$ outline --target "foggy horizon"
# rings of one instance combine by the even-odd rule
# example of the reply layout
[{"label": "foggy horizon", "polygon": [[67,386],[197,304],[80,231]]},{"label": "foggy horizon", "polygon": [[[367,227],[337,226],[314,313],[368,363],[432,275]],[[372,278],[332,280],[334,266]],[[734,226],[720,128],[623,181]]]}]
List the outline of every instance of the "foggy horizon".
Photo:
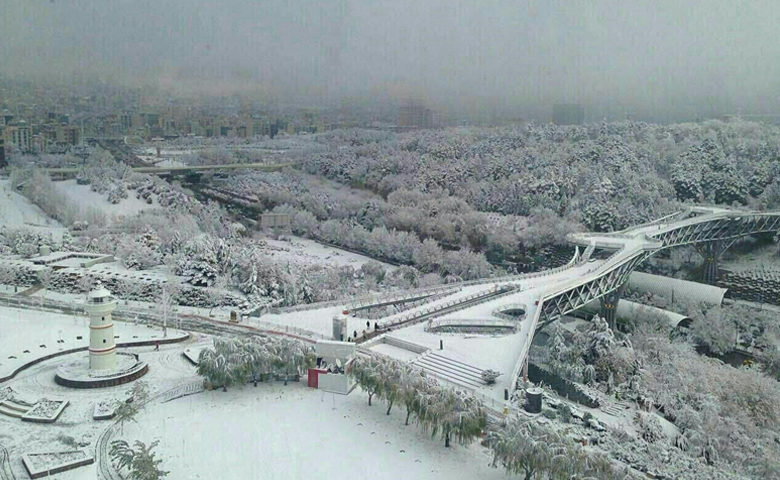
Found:
[{"label": "foggy horizon", "polygon": [[643,5],[610,0],[592,2],[524,1],[511,5],[489,0],[478,3],[431,1],[420,4],[406,0],[391,3],[343,0],[335,4],[272,1],[253,3],[231,0],[216,3],[191,0],[116,2],[48,0],[10,3],[3,6],[0,70],[7,78],[19,75],[106,76],[121,84],[152,84],[180,94],[254,91],[279,99],[330,102],[350,96],[400,99],[414,97],[445,110],[485,112],[495,110],[530,118],[547,115],[555,103],[578,103],[585,106],[588,120],[632,118],[664,121],[732,114],[774,113],[780,103],[777,31],[780,3],[691,0],[682,6],[668,0]]}]

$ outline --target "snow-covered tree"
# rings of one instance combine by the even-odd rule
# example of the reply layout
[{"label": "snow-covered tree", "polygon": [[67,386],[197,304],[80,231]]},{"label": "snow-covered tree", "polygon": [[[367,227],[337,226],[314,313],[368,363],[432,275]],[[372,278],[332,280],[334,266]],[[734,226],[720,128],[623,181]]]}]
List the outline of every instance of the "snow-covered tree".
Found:
[{"label": "snow-covered tree", "polygon": [[140,441],[136,441],[132,449],[125,440],[116,440],[111,443],[109,455],[119,470],[128,469],[127,480],[159,480],[169,475],[169,471],[163,471],[160,467],[162,460],[156,457],[156,453],[152,451],[159,445],[159,441],[155,441],[148,445]]},{"label": "snow-covered tree", "polygon": [[452,438],[456,439],[460,444],[465,445],[470,443],[481,434],[486,424],[486,418],[484,408],[479,400],[470,394],[460,391],[443,388],[439,390],[437,400],[434,408],[429,409],[423,417],[425,423],[427,423],[433,436],[441,435],[445,442],[445,447],[449,447]]},{"label": "snow-covered tree", "polygon": [[139,381],[134,384],[126,400],[117,400],[115,403],[114,417],[120,424],[122,435],[125,422],[136,422],[136,417],[139,412],[147,401],[149,397],[148,386],[145,382]]},{"label": "snow-covered tree", "polygon": [[373,356],[366,359],[358,357],[354,360],[350,373],[355,379],[358,385],[368,396],[368,405],[371,406],[373,396],[382,390],[382,371],[383,365],[382,361]]}]

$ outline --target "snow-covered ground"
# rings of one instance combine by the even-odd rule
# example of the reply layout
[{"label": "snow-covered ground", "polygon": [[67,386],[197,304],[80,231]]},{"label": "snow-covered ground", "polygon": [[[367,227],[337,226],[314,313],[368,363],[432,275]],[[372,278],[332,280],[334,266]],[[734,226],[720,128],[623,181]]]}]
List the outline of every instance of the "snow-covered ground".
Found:
[{"label": "snow-covered ground", "polygon": [[[137,418],[137,423],[127,423],[112,439],[140,440],[148,443],[159,439],[158,456],[164,460],[162,467],[172,472],[169,478],[285,479],[410,478],[424,480],[446,478],[451,480],[506,478],[503,470],[489,468],[491,458],[487,450],[475,443],[468,447],[455,445],[447,450],[440,439],[432,439],[413,424],[404,427],[404,409],[396,407],[389,416],[385,415],[385,406],[379,403],[368,408],[366,397],[359,389],[346,396],[328,394],[306,387],[304,382],[285,385],[280,382],[220,391],[206,392],[163,403],[153,400]],[[22,453],[69,450],[62,439],[69,436],[93,452],[100,435],[111,423],[92,420],[95,403],[125,398],[130,385],[94,390],[74,390],[55,385],[52,376],[61,359],[53,359],[30,368],[2,386],[9,385],[24,398],[40,398],[47,395],[69,400],[69,404],[55,424],[33,424],[0,415],[0,443],[9,450],[16,478],[23,478]],[[144,378],[152,395],[182,385],[198,381],[194,368],[181,355],[186,348],[198,349],[210,342],[210,337],[202,336],[184,344],[164,345],[158,353],[151,347],[132,348],[151,368]],[[95,464],[57,475],[62,480],[92,480],[97,476]]]},{"label": "snow-covered ground", "polygon": [[4,226],[13,227],[26,227],[40,231],[51,232],[56,239],[61,239],[62,233],[65,229],[60,223],[48,217],[40,208],[33,204],[26,198],[12,189],[8,180],[0,180],[0,227]]},{"label": "snow-covered ground", "polygon": [[159,161],[153,163],[157,167],[181,167],[188,166],[184,162],[180,161],[173,158],[169,158]]},{"label": "snow-covered ground", "polygon": [[[229,320],[231,311],[236,309],[233,307],[225,307],[213,308],[182,306],[178,305],[173,307],[173,312],[190,315],[197,315],[205,317],[212,317],[218,320]],[[82,293],[63,293],[42,289],[32,294],[30,298],[42,298],[60,302],[75,303],[82,304],[85,300],[85,295]],[[145,313],[152,313],[159,312],[160,305],[154,301],[119,300],[118,310],[135,310]],[[2,286],[0,286],[0,293],[3,293]],[[12,287],[9,293],[13,291]]]},{"label": "snow-covered ground", "polygon": [[[350,265],[357,269],[372,259],[368,257],[336,248],[323,245],[312,240],[294,236],[289,236],[290,241],[278,240],[264,236],[261,239],[274,249],[268,249],[267,254],[278,260],[300,264],[334,264],[339,266]],[[385,263],[381,263],[386,269],[391,270],[397,268]]]},{"label": "snow-covered ground", "polygon": [[729,255],[728,251],[721,260],[720,264],[720,268],[734,272],[760,270],[763,269],[780,269],[780,256],[778,256],[778,245],[764,245],[752,249],[748,254],[742,255]]},{"label": "snow-covered ground", "polygon": [[371,347],[372,351],[391,357],[404,362],[409,362],[419,358],[420,354],[415,353],[411,351],[385,343],[380,343]]},{"label": "snow-covered ground", "polygon": [[280,383],[261,384],[256,388],[230,389],[226,394],[221,391],[207,392],[154,406],[139,416],[137,424],[126,425],[124,438],[148,443],[159,439],[163,469],[172,471],[171,477],[179,479],[207,478],[281,480],[311,479],[326,480],[357,479],[395,480],[401,478],[420,480],[506,479],[505,471],[488,467],[491,458],[487,450],[476,443],[468,447],[455,445],[447,450],[441,441],[421,432],[414,424],[404,426],[405,414],[402,408],[395,408],[389,416],[385,415],[386,407],[378,403],[369,408],[364,394],[359,389],[346,396],[328,394],[309,388],[302,382],[284,386]]},{"label": "snow-covered ground", "polygon": [[[62,387],[54,383],[54,374],[59,364],[84,353],[76,353],[43,362],[24,371],[10,381],[0,384],[0,388],[10,386],[20,397],[33,400],[45,397],[69,400],[69,405],[54,424],[41,424],[25,422],[0,414],[0,443],[9,450],[12,466],[17,478],[27,478],[21,459],[22,454],[36,452],[51,452],[73,450],[62,441],[67,436],[84,445],[87,450],[94,453],[98,437],[112,423],[107,421],[96,421],[92,419],[95,404],[102,402],[112,402],[127,398],[131,385],[85,390]],[[177,386],[199,381],[194,368],[181,356],[184,349],[211,342],[211,338],[195,336],[184,344],[162,345],[157,352],[152,346],[131,348],[126,351],[139,354],[141,359],[149,364],[149,372],[141,380],[148,385],[150,396]],[[95,464],[56,475],[57,480],[94,480],[97,476]],[[169,478],[188,478],[178,476],[175,471]],[[146,408],[156,408],[155,403]]]},{"label": "snow-covered ground", "polygon": [[[0,330],[2,337],[0,344],[0,377],[6,376],[22,365],[38,358],[60,351],[89,346],[89,321],[87,317],[77,317],[56,313],[13,308],[0,306]],[[160,327],[151,328],[146,326],[114,321],[114,334],[120,337],[115,340],[120,343],[164,338]],[[182,333],[169,329],[167,337],[182,336]],[[78,336],[83,337],[79,341]]]},{"label": "snow-covered ground", "polygon": [[90,185],[79,185],[72,179],[53,183],[56,187],[82,208],[95,207],[101,210],[111,217],[120,216],[131,216],[143,210],[159,208],[158,204],[149,205],[142,199],[137,199],[132,191],[128,191],[128,198],[124,199],[119,204],[113,204],[108,201],[106,195],[91,191]]}]

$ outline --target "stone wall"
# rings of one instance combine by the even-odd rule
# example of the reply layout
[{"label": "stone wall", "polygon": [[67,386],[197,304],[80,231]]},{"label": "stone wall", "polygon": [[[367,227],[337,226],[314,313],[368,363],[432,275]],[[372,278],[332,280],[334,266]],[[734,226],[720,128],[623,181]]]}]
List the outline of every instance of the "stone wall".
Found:
[{"label": "stone wall", "polygon": [[591,396],[578,385],[551,372],[541,367],[529,362],[528,369],[528,376],[531,381],[535,383],[543,382],[551,387],[558,395],[591,408],[599,408],[599,403],[597,398]]}]

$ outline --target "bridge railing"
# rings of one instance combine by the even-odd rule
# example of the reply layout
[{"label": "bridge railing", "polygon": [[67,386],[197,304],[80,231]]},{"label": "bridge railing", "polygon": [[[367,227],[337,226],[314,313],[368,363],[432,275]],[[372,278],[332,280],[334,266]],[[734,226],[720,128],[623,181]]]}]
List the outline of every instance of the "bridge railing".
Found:
[{"label": "bridge railing", "polygon": [[433,295],[447,292],[451,290],[461,290],[462,283],[455,283],[451,284],[441,285],[410,290],[400,290],[382,294],[375,294],[362,296],[349,300],[341,299],[284,307],[274,307],[269,311],[274,314],[292,313],[302,311],[341,306],[346,310],[350,310],[356,306],[363,307],[368,305],[380,303],[429,294]]},{"label": "bridge railing", "polygon": [[356,309],[365,308],[374,305],[380,305],[394,302],[398,302],[414,298],[436,295],[456,293],[462,290],[461,284],[449,284],[412,290],[408,290],[368,296],[359,298],[352,301],[345,305],[345,309],[352,311]]},{"label": "bridge railing", "polygon": [[516,329],[519,324],[515,321],[508,321],[493,319],[469,319],[447,318],[445,319],[437,319],[429,321],[425,327],[425,331],[430,331],[434,329],[445,327],[472,327],[487,328],[491,327],[502,328],[509,328]]},{"label": "bridge railing", "polygon": [[684,210],[680,210],[668,215],[661,217],[657,219],[646,222],[636,225],[631,226],[625,229],[614,232],[622,234],[632,230],[654,225],[665,221],[669,219],[680,215],[684,213]]},{"label": "bridge railing", "polygon": [[[511,303],[502,305],[493,310],[492,315],[497,318],[507,321],[515,322],[516,323],[521,321],[525,318],[527,310],[527,305],[520,303]],[[512,309],[522,310],[523,314],[519,316],[514,316],[509,314],[503,313],[505,310],[509,310]]]},{"label": "bridge railing", "polygon": [[486,278],[462,282],[461,285],[466,286],[480,285],[494,283],[498,283],[515,282],[552,275],[556,274],[575,267],[581,265],[583,262],[575,262],[554,268],[537,272],[497,277],[486,277]]},{"label": "bridge railing", "polygon": [[582,265],[586,261],[574,259],[565,265],[537,272],[495,277],[488,277],[444,285],[411,290],[406,290],[385,294],[362,296],[347,303],[342,299],[338,300],[318,302],[287,307],[271,307],[270,312],[274,314],[290,313],[338,306],[342,305],[346,311],[355,306],[365,306],[371,302],[378,303],[376,299],[389,298],[395,295],[402,297],[407,294],[412,299],[415,293],[466,287],[471,286],[522,281],[557,274]]},{"label": "bridge railing", "polygon": [[[576,233],[570,234],[566,237],[573,243],[576,243],[577,239],[581,239],[590,242],[594,239],[607,237],[608,238],[631,239],[635,239],[635,236],[622,233],[613,232],[599,233],[585,232],[587,233]],[[600,242],[603,245],[609,242]],[[596,246],[598,249],[599,245]]]},{"label": "bridge railing", "polygon": [[[434,318],[441,315],[450,313],[475,306],[489,300],[491,301],[510,294],[518,293],[522,290],[515,288],[511,288],[500,294],[495,294],[505,289],[501,287],[495,286],[492,288],[474,293],[465,297],[461,297],[439,304],[421,309],[402,316],[389,319],[379,324],[382,329],[392,328],[426,318]],[[482,301],[470,303],[473,300],[480,299],[481,297]]]}]

